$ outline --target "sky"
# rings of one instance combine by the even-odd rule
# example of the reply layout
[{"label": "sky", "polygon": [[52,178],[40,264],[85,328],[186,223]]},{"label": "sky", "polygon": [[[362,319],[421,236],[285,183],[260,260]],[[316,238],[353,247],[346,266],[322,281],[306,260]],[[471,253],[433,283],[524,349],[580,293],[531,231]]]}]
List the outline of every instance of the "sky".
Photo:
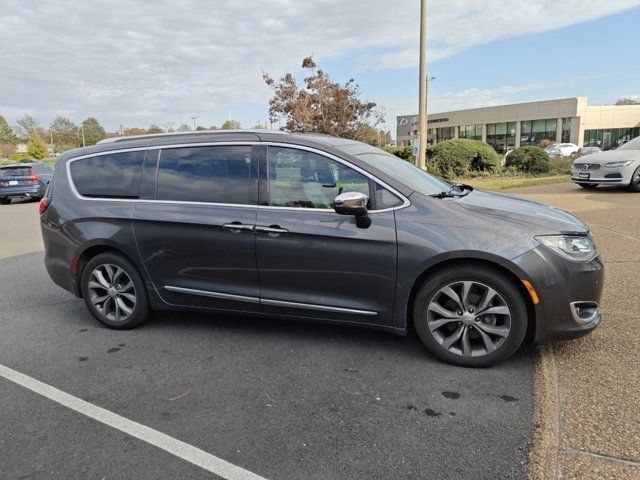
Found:
[{"label": "sky", "polygon": [[[151,124],[192,124],[191,116],[197,116],[196,124],[220,126],[230,116],[247,128],[267,121],[270,91],[261,78],[263,70],[277,77],[289,71],[302,81],[301,60],[309,54],[336,81],[345,82],[352,78],[360,85],[363,99],[375,102],[386,111],[386,125],[395,136],[395,116],[417,113],[420,0],[374,0],[346,2],[342,0],[181,1],[93,0],[87,2],[14,0],[0,0],[0,113],[12,124],[25,113],[33,116],[45,127],[60,114],[78,123],[93,115],[110,131],[131,127],[147,128]],[[589,104],[611,104],[621,97],[640,98],[640,0],[429,0],[427,29],[428,75],[436,77],[429,85],[429,112],[444,111],[564,97],[589,96]]]}]

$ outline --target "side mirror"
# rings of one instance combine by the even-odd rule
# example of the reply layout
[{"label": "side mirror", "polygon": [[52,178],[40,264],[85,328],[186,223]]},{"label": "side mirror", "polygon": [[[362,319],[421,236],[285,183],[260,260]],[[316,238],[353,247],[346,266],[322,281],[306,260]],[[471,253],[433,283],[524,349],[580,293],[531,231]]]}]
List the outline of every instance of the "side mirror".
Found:
[{"label": "side mirror", "polygon": [[371,224],[371,220],[368,215],[367,204],[369,199],[366,194],[358,192],[344,192],[336,197],[334,203],[334,208],[337,213],[341,215],[351,215],[356,217],[356,226],[359,228],[368,228]]}]

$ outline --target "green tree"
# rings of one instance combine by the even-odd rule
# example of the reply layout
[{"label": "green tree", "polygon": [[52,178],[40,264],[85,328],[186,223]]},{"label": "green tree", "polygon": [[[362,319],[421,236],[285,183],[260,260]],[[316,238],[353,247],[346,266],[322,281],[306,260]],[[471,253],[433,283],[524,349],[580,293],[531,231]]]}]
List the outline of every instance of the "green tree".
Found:
[{"label": "green tree", "polygon": [[151,124],[148,129],[146,133],[153,134],[163,133],[163,130],[156,124]]},{"label": "green tree", "polygon": [[352,78],[344,84],[332,82],[329,75],[317,67],[311,56],[302,61],[302,67],[310,73],[304,80],[304,87],[299,87],[292,74],[287,73],[276,81],[268,74],[263,72],[263,79],[268,86],[272,88],[274,94],[269,103],[269,112],[271,123],[283,118],[286,122],[285,129],[291,132],[312,132],[357,139],[363,134],[363,125],[368,125],[374,128],[384,121],[384,113],[375,103],[361,100],[359,87]]},{"label": "green tree", "polygon": [[0,143],[5,144],[11,144],[15,143],[15,137],[13,131],[4,117],[0,114]]},{"label": "green tree", "polygon": [[17,125],[15,131],[18,137],[24,140],[28,139],[34,132],[40,128],[39,124],[35,118],[27,114],[25,114],[17,121]]},{"label": "green tree", "polygon": [[615,105],[640,105],[640,100],[629,98],[621,98],[616,101]]},{"label": "green tree", "polygon": [[215,125],[212,125],[207,129],[212,130],[216,130],[219,128]]},{"label": "green tree", "polygon": [[183,123],[178,127],[178,131],[181,132],[186,132],[191,130],[191,128],[187,123]]},{"label": "green tree", "polygon": [[224,130],[228,129],[231,130],[236,130],[241,129],[241,123],[235,120],[228,120],[224,122],[220,128]]},{"label": "green tree", "polygon": [[52,122],[49,126],[53,140],[54,147],[56,151],[59,151],[80,146],[78,138],[79,138],[78,131],[78,126],[66,117],[58,116]]},{"label": "green tree", "polygon": [[199,125],[196,127],[196,131],[202,131],[207,130],[207,128],[201,125]]},{"label": "green tree", "polygon": [[88,146],[93,145],[103,139],[107,137],[106,131],[104,129],[95,117],[89,117],[82,122],[82,127],[84,131],[85,144]]},{"label": "green tree", "polygon": [[48,153],[46,144],[39,134],[34,132],[29,138],[27,145],[27,151],[30,157],[40,160],[46,158]]}]

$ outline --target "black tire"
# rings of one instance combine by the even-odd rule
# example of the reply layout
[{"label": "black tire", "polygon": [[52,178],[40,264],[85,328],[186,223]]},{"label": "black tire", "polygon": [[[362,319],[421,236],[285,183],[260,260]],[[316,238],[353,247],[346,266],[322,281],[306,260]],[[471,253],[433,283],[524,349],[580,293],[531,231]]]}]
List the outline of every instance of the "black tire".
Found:
[{"label": "black tire", "polygon": [[[102,253],[88,261],[81,274],[81,290],[86,306],[94,317],[103,324],[110,328],[123,330],[134,328],[142,323],[147,319],[149,312],[149,304],[147,292],[143,279],[133,264],[125,258],[115,253]],[[109,283],[107,267],[118,267],[126,275],[116,274],[112,276],[115,280],[109,286],[114,288],[108,290],[98,281],[96,276],[92,277],[97,268],[102,273],[102,279]],[[97,297],[101,298],[103,294],[115,297],[105,300],[102,306],[93,303]],[[133,285],[133,290],[125,288],[129,283],[129,279]],[[123,308],[128,308],[132,311],[127,314]],[[123,287],[119,293],[113,289]],[[130,298],[132,294],[136,302],[131,302]],[[126,314],[126,318],[122,318],[122,313]],[[127,283],[121,286],[118,282]],[[117,270],[110,268],[115,274]],[[110,316],[110,311],[114,312]],[[94,287],[99,284],[98,288]]]},{"label": "black tire", "polygon": [[598,187],[598,184],[586,183],[576,183],[581,187],[587,189],[594,189]]},{"label": "black tire", "polygon": [[11,200],[7,198],[0,198],[0,205],[7,205],[11,203]]},{"label": "black tire", "polygon": [[633,192],[640,192],[640,167],[638,167],[635,171],[632,177],[631,183],[628,187],[629,190]]},{"label": "black tire", "polygon": [[[425,281],[416,294],[413,307],[413,321],[416,332],[424,345],[437,358],[452,364],[469,367],[487,367],[506,359],[516,352],[523,342],[527,331],[528,319],[527,308],[521,292],[510,278],[499,271],[479,265],[463,266],[459,265],[441,270]],[[476,322],[471,324],[449,320],[433,334],[428,324],[429,319],[428,308],[432,301],[442,297],[441,289],[453,284],[463,286],[455,282],[478,282],[469,290],[476,291],[469,296],[469,306],[480,304],[475,302],[475,298],[482,295],[481,287],[489,287],[499,294],[488,306],[504,303],[510,313],[507,338],[500,336],[489,336],[490,339],[496,339],[495,350],[490,351],[477,325],[506,329],[507,315],[481,315],[481,320],[467,318],[465,322]],[[445,336],[444,341],[448,340],[447,332],[453,335],[464,327],[468,329],[469,344],[474,352],[486,350],[476,356],[463,356],[464,346],[460,343],[460,352],[451,351],[458,348],[454,345],[448,349],[440,343]],[[493,319],[494,325],[484,325],[485,319]],[[469,313],[465,310],[464,315],[474,317],[477,313]],[[441,329],[451,329],[443,333]],[[469,311],[474,312],[472,307]],[[438,334],[441,340],[437,339]]]}]

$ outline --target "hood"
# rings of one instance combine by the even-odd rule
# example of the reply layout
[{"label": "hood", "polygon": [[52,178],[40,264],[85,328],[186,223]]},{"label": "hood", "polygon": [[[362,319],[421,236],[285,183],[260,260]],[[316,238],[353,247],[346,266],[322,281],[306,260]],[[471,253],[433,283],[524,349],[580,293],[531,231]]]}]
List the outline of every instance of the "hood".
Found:
[{"label": "hood", "polygon": [[591,164],[596,163],[602,163],[627,160],[635,160],[640,158],[640,150],[623,149],[621,150],[611,150],[598,152],[579,157],[575,160],[574,164],[582,164],[587,163]]},{"label": "hood", "polygon": [[511,195],[480,190],[474,190],[465,196],[452,201],[462,208],[479,213],[522,222],[539,227],[539,234],[568,233],[588,233],[588,227],[581,221],[572,215],[562,210],[552,206],[519,198]]}]

